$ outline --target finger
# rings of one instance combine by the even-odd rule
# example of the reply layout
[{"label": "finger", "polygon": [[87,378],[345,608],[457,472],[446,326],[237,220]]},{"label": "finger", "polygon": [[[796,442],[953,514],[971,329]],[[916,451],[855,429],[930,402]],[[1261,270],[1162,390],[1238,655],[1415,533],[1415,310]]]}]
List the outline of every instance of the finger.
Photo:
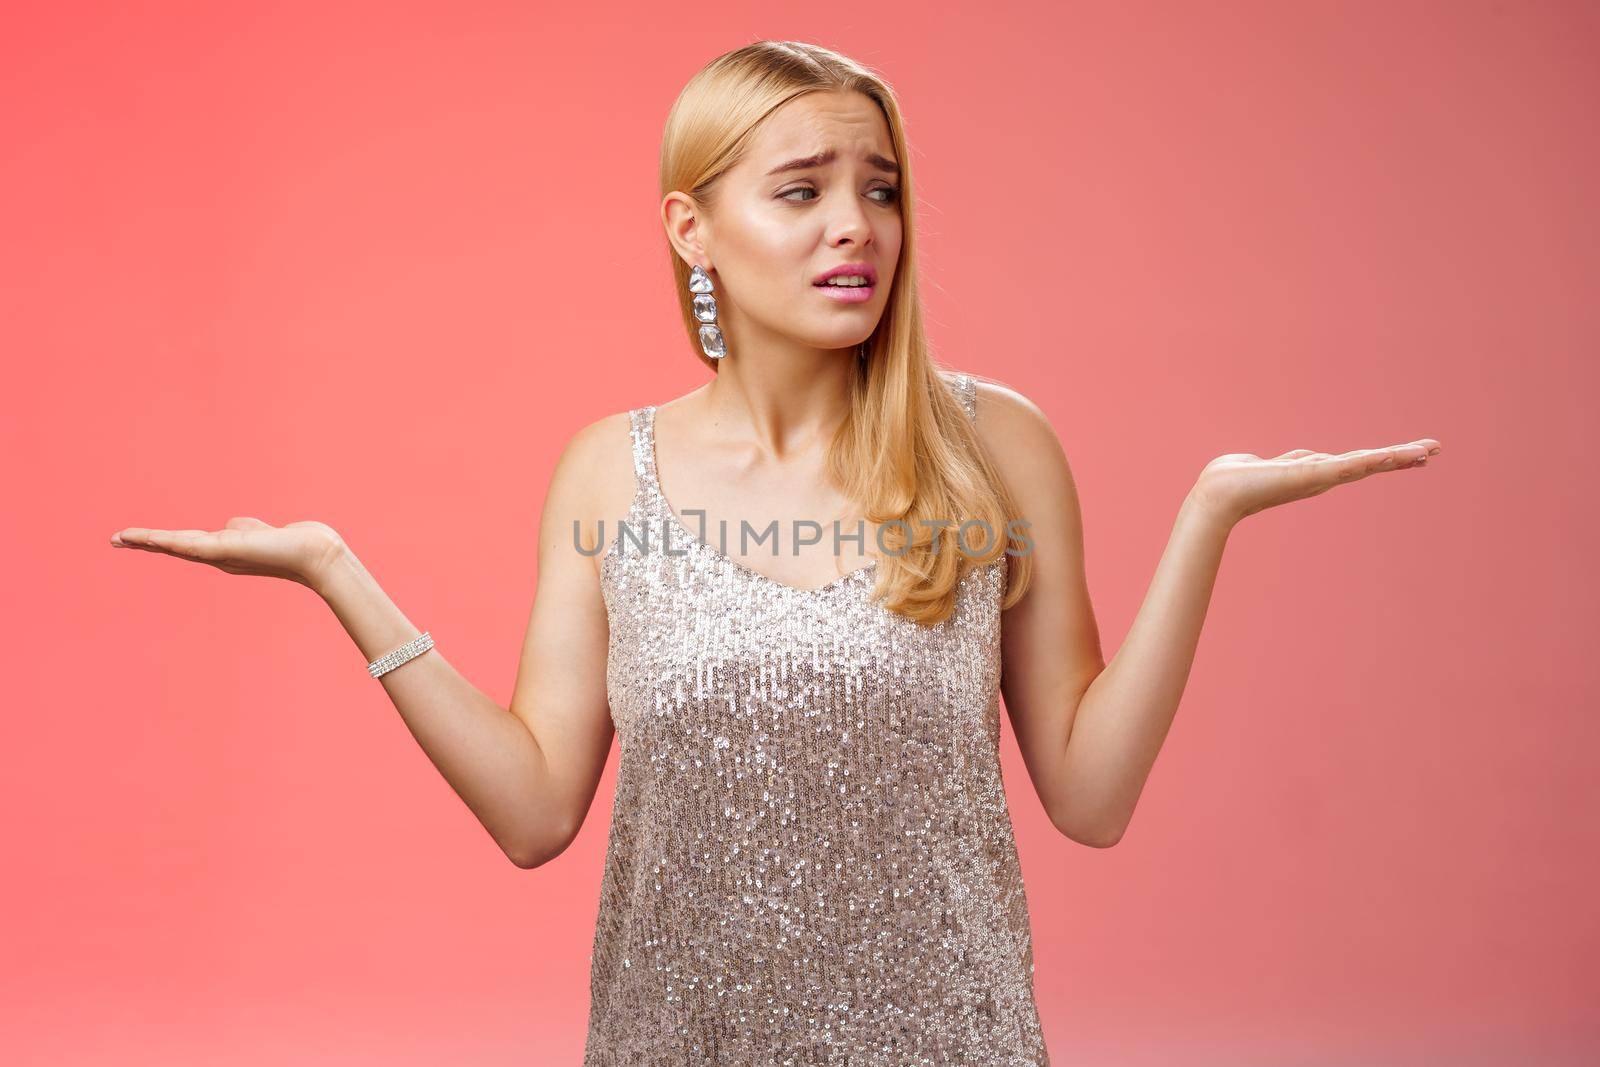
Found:
[{"label": "finger", "polygon": [[115,547],[145,551],[158,552],[163,551],[149,543],[147,535],[149,531],[142,530],[126,529],[112,535],[111,544]]},{"label": "finger", "polygon": [[1306,495],[1316,495],[1337,484],[1355,481],[1375,473],[1426,465],[1427,456],[1438,449],[1438,443],[1432,439],[1423,439],[1414,442],[1374,449],[1359,449],[1337,455],[1305,449],[1293,450],[1275,458],[1294,461]]},{"label": "finger", "polygon": [[113,546],[163,554],[173,554],[170,546],[161,539],[173,532],[138,528],[128,528],[114,535]]},{"label": "finger", "polygon": [[1411,442],[1423,452],[1416,461],[1423,465],[1430,456],[1436,456],[1440,451],[1440,447],[1433,437],[1425,437],[1417,442]]},{"label": "finger", "polygon": [[157,548],[179,557],[197,560],[211,560],[222,557],[220,539],[217,534],[202,530],[151,530],[146,542]]},{"label": "finger", "polygon": [[1425,465],[1429,453],[1430,441],[1425,440],[1376,449],[1362,450],[1348,454],[1352,463],[1359,464],[1359,473],[1352,474],[1346,469],[1342,474],[1343,480],[1351,480],[1373,474]]},{"label": "finger", "polygon": [[1391,470],[1404,469],[1425,464],[1432,448],[1437,447],[1426,440],[1397,445],[1381,450],[1385,455],[1385,462],[1381,465],[1381,470]]},{"label": "finger", "polygon": [[148,547],[148,538],[151,531],[144,528],[125,528],[114,533],[111,538],[111,544],[120,547],[134,547],[143,548]]},{"label": "finger", "polygon": [[1408,460],[1412,458],[1438,454],[1440,450],[1439,443],[1433,439],[1419,439],[1419,440],[1391,445],[1380,451],[1394,454],[1402,460]]},{"label": "finger", "polygon": [[1318,462],[1317,469],[1333,482],[1352,481],[1384,469],[1386,464],[1391,462],[1385,449],[1362,449],[1328,457]]},{"label": "finger", "polygon": [[222,535],[204,530],[181,530],[172,532],[175,552],[191,559],[208,560],[219,558],[225,554],[221,551]]},{"label": "finger", "polygon": [[230,519],[224,528],[231,529],[259,529],[268,528],[269,524],[257,518],[248,516],[239,516]]}]

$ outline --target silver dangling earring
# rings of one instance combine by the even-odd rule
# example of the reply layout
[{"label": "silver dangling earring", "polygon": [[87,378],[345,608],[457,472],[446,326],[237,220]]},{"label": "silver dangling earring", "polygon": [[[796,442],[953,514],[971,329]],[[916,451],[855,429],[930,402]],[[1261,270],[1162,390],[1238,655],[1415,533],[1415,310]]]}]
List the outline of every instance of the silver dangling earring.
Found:
[{"label": "silver dangling earring", "polygon": [[725,339],[717,323],[717,313],[712,280],[703,268],[697,264],[692,267],[687,286],[693,295],[693,313],[701,324],[699,328],[699,339],[706,357],[716,360],[724,359],[728,354]]}]

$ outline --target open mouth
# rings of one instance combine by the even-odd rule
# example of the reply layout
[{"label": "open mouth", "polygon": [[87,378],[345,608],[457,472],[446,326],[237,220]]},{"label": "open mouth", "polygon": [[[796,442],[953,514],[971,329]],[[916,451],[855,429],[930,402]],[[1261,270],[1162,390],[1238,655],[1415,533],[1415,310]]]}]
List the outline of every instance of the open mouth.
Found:
[{"label": "open mouth", "polygon": [[813,287],[821,290],[824,295],[836,301],[849,303],[862,302],[871,299],[876,286],[863,275],[841,275],[823,282],[814,283]]}]

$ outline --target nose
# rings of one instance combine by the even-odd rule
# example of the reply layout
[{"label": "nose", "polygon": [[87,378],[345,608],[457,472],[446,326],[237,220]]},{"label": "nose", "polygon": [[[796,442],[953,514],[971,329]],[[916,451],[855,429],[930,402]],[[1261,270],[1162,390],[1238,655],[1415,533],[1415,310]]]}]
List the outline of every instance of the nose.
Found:
[{"label": "nose", "polygon": [[869,243],[872,236],[871,223],[864,207],[853,199],[847,198],[846,202],[837,208],[829,221],[829,231],[828,244],[833,247],[839,247],[847,243],[861,245]]}]

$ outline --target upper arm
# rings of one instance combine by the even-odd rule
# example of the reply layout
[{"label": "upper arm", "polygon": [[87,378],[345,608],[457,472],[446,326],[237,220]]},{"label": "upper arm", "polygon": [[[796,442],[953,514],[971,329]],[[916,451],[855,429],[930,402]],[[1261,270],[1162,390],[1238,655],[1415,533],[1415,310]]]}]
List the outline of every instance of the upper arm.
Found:
[{"label": "upper arm", "polygon": [[1032,541],[1030,583],[1023,597],[1002,615],[1002,693],[1030,778],[1052,822],[1065,833],[1072,826],[1070,782],[1064,772],[1066,749],[1078,703],[1086,689],[1105,666],[1087,586],[1081,512],[1076,486],[1060,440],[1044,413],[1029,398],[1001,384],[979,380],[977,430],[991,461],[1005,482]]},{"label": "upper arm", "polygon": [[[559,844],[563,847],[576,835],[591,804],[609,754],[613,729],[605,684],[609,631],[596,558],[578,549],[594,550],[601,517],[610,529],[621,477],[632,478],[626,413],[601,418],[576,433],[558,458],[547,490],[539,526],[537,584],[509,711],[525,722],[542,754],[552,812],[540,817],[563,829]],[[582,540],[574,535],[575,520]]]}]

